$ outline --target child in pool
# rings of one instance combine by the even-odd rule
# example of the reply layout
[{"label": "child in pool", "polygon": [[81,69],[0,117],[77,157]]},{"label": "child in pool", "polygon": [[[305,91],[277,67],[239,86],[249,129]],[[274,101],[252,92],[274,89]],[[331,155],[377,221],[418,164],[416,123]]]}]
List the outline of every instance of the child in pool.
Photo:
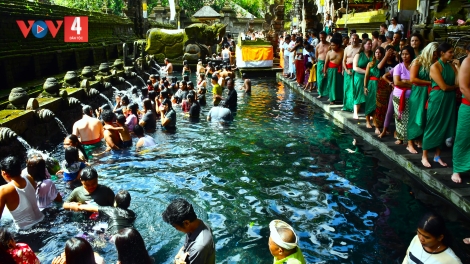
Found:
[{"label": "child in pool", "polygon": [[136,214],[131,210],[128,209],[131,201],[131,197],[128,191],[124,190],[120,190],[115,197],[114,203],[114,207],[108,206],[102,206],[86,204],[72,203],[70,205],[70,209],[74,211],[80,211],[97,212],[100,214],[106,214],[109,218],[107,231],[112,234],[117,233],[120,229],[133,226],[133,223],[136,218]]},{"label": "child in pool", "polygon": [[66,183],[67,188],[73,189],[81,185],[80,178],[80,173],[82,169],[86,167],[86,163],[79,161],[79,153],[77,148],[72,146],[68,146],[70,147],[65,148],[65,160],[62,161],[61,165],[61,169],[55,174],[59,175],[63,175],[63,179]]},{"label": "child in pool", "polygon": [[106,125],[105,124],[104,129],[109,130],[113,130],[118,132],[120,136],[122,142],[121,146],[118,147],[123,148],[130,148],[132,145],[132,139],[127,125],[126,124],[126,117],[123,115],[118,115],[116,120],[117,122],[118,127],[115,127],[110,125]]},{"label": "child in pool", "polygon": [[0,255],[1,263],[6,264],[24,263],[25,264],[39,264],[40,262],[31,248],[27,244],[21,243],[16,243],[13,237],[13,235],[4,228],[0,228]]}]

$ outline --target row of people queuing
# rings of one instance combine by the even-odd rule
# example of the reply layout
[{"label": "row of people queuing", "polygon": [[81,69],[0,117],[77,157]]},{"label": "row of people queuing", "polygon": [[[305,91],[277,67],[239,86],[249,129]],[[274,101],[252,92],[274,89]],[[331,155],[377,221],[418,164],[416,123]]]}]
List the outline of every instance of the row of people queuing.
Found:
[{"label": "row of people queuing", "polygon": [[[381,138],[389,134],[390,123],[394,118],[396,144],[404,144],[409,153],[417,154],[419,148],[423,148],[421,161],[423,166],[429,167],[433,166],[428,157],[430,150],[435,154],[431,161],[436,165],[446,167],[447,163],[440,156],[442,147],[446,145],[453,148],[453,173],[450,178],[456,183],[461,183],[460,173],[470,171],[470,139],[466,131],[470,128],[468,120],[470,104],[467,98],[470,97],[468,57],[462,63],[454,57],[454,47],[446,42],[442,43],[432,42],[426,45],[423,37],[418,33],[413,33],[409,39],[404,39],[401,31],[388,31],[385,42],[380,41],[379,32],[374,32],[372,38],[363,33],[361,40],[355,32],[348,38],[336,33],[328,43],[326,31],[319,34],[319,42],[314,49],[307,40],[297,37],[294,45],[289,35],[285,37],[283,46],[285,61],[289,59],[287,55],[294,54],[294,64],[287,64],[284,68],[284,77],[295,79],[307,91],[317,90],[318,98],[328,97],[329,104],[342,104],[342,110],[352,112],[354,119],[358,119],[360,108],[364,108],[367,128],[375,127],[375,133]],[[466,53],[470,55],[470,46],[466,46]]]}]

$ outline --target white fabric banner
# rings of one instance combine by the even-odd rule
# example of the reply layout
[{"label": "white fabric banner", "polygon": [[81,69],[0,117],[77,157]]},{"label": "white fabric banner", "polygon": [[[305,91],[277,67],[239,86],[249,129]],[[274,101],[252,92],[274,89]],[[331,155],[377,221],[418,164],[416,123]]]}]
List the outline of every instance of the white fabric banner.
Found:
[{"label": "white fabric banner", "polygon": [[176,14],[175,5],[175,0],[169,0],[170,10],[170,20],[174,20]]}]

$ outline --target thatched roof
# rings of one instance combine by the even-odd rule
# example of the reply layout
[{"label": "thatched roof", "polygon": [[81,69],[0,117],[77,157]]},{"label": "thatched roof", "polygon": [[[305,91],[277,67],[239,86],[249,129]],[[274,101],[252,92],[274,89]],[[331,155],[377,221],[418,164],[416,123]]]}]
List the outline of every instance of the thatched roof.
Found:
[{"label": "thatched roof", "polygon": [[193,15],[193,17],[198,18],[217,18],[221,17],[221,15],[209,6],[205,5],[207,6],[204,6]]}]

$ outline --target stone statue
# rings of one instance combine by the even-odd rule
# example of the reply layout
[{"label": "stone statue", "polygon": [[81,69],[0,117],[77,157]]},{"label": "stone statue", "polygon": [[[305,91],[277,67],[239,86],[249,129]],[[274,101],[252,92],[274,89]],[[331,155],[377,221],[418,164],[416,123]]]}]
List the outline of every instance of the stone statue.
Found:
[{"label": "stone statue", "polygon": [[145,51],[149,54],[154,55],[155,61],[162,62],[166,58],[180,60],[186,60],[191,63],[197,62],[198,59],[202,59],[210,55],[210,47],[220,42],[225,34],[226,30],[226,25],[218,23],[211,26],[201,23],[189,25],[183,30],[170,30],[154,28],[149,30],[147,33],[147,45]]}]

